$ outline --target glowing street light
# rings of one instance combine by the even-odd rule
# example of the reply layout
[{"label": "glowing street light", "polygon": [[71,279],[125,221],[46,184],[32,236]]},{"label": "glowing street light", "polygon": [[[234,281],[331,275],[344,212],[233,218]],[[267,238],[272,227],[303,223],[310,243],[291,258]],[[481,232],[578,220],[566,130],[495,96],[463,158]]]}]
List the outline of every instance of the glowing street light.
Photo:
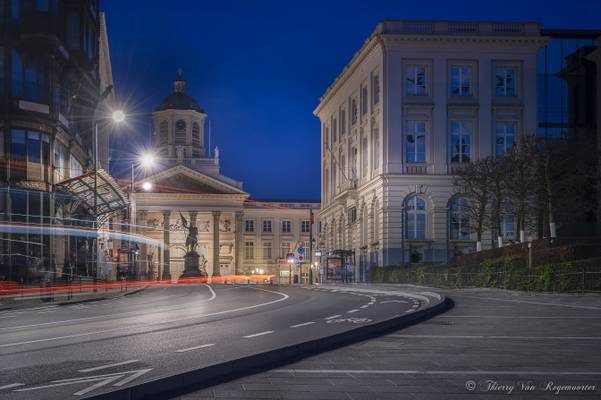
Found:
[{"label": "glowing street light", "polygon": [[112,120],[113,118],[114,122],[119,123],[123,122],[125,119],[125,113],[121,110],[115,110],[112,114]]},{"label": "glowing street light", "polygon": [[146,153],[142,154],[139,160],[140,163],[143,168],[147,169],[151,169],[156,163],[156,157],[151,153]]},{"label": "glowing street light", "polygon": [[144,191],[149,191],[151,190],[153,185],[152,184],[152,183],[147,181],[143,183],[142,187]]}]

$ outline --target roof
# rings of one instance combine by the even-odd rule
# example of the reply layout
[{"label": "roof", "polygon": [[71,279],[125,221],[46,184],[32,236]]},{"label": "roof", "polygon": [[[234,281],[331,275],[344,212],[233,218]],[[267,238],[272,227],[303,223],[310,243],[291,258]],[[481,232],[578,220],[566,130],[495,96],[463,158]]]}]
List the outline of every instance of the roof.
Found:
[{"label": "roof", "polygon": [[166,97],[154,111],[160,111],[172,109],[181,110],[192,110],[200,112],[205,113],[205,112],[199,105],[195,99],[188,95],[184,93],[179,92],[175,92]]},{"label": "roof", "polygon": [[93,215],[101,216],[106,215],[124,208],[127,206],[128,202],[125,194],[111,176],[105,170],[99,169],[97,175],[96,198],[96,210],[94,210],[94,199],[95,195],[94,186],[94,172],[90,172],[61,182],[56,185],[59,190],[70,194]]}]

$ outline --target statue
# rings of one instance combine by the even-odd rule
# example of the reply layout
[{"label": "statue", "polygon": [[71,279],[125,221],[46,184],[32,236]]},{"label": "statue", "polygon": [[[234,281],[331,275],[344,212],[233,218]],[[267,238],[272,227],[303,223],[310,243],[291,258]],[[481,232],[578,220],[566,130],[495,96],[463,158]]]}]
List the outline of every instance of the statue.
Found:
[{"label": "statue", "polygon": [[185,217],[180,213],[181,222],[183,227],[188,231],[185,244],[187,252],[190,253],[196,252],[196,248],[198,243],[197,234],[198,236],[198,229],[191,221],[189,225]]},{"label": "statue", "polygon": [[[188,222],[186,218],[180,213],[180,219],[183,227],[187,232],[185,245],[187,253],[184,256],[184,271],[180,277],[181,278],[191,278],[206,277],[207,274],[205,269],[207,262],[204,256],[200,257],[196,250],[198,243],[197,234],[198,236],[198,229],[193,221]],[[192,218],[195,218],[195,214]]]}]

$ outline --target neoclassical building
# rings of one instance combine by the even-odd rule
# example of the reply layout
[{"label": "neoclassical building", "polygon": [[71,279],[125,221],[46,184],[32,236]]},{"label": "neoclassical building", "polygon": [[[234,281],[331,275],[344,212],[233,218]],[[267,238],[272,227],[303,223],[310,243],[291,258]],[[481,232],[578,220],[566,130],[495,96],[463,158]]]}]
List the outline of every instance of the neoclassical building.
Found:
[{"label": "neoclassical building", "polygon": [[[209,276],[248,274],[274,275],[287,282],[290,270],[285,258],[289,252],[298,252],[299,248],[308,248],[311,228],[316,239],[319,225],[310,223],[310,212],[320,208],[320,202],[265,200],[254,200],[244,191],[242,182],[224,176],[220,169],[220,154],[217,146],[209,157],[204,141],[204,130],[206,114],[196,101],[186,93],[186,83],[180,71],[174,82],[173,91],[153,112],[155,150],[161,166],[159,170],[136,183],[137,190],[132,195],[132,204],[135,210],[135,234],[155,240],[161,245],[141,246],[136,263],[136,275],[151,278],[177,279],[183,273],[186,235],[182,218],[198,228],[198,252]],[[292,274],[298,274],[298,265]]]},{"label": "neoclassical building", "polygon": [[[438,262],[474,247],[474,238],[460,209],[462,198],[454,195],[452,177],[453,170],[467,162],[506,151],[520,135],[537,132],[537,54],[547,40],[536,23],[460,22],[437,21],[382,21],[322,96],[314,113],[321,122],[322,207],[320,213],[327,250],[352,252],[360,266],[393,265],[414,261]],[[515,234],[512,216],[507,216],[502,232],[508,239]]]}]

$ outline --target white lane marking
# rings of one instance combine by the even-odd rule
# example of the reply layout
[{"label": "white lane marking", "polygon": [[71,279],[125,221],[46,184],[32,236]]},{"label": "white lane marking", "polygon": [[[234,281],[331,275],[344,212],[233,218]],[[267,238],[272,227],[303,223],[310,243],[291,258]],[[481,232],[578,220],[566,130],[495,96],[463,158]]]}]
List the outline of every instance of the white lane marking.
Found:
[{"label": "white lane marking", "polygon": [[[100,315],[91,317],[86,317],[63,320],[34,324],[6,327],[0,328],[0,331],[21,329],[65,323],[87,321],[100,319],[108,317],[112,320],[115,317],[132,315],[137,316],[153,314],[157,312],[164,312],[176,310],[188,307],[179,305],[172,307],[166,307],[153,312],[141,313],[138,311],[130,311],[121,313]],[[212,293],[211,297],[203,302],[207,302],[212,300],[216,297]],[[113,299],[110,301],[118,301],[125,300],[123,297],[118,299]],[[215,292],[210,288],[211,292]],[[57,306],[49,306],[52,307],[59,307]],[[37,310],[38,308],[30,310]],[[263,289],[257,289],[258,290],[265,290]]]},{"label": "white lane marking", "polygon": [[[263,291],[277,294],[283,296],[282,298],[263,303],[261,303],[250,306],[210,313],[202,315],[192,316],[159,322],[151,324],[147,324],[146,327],[151,326],[163,325],[192,319],[205,318],[203,317],[219,315],[251,309],[277,303],[285,300],[289,298],[287,294],[279,292],[258,288],[250,287],[250,289]],[[91,335],[108,332],[119,331],[117,330],[131,329],[127,326],[121,326],[121,327],[91,332],[55,337],[15,343],[1,344],[0,348],[17,346],[34,343],[44,342]]]},{"label": "white lane marking", "polygon": [[537,375],[547,375],[551,376],[570,375],[584,375],[601,376],[601,371],[548,371],[528,370],[524,371],[518,370],[490,370],[486,371],[478,370],[365,370],[317,369],[313,370],[307,369],[277,369],[269,372],[284,373],[311,374],[402,374],[414,374],[437,375],[501,375],[514,375],[518,376]]},{"label": "white lane marking", "polygon": [[362,309],[364,309],[368,307],[368,305],[363,305],[359,307]]},{"label": "white lane marking", "polygon": [[252,338],[260,336],[267,335],[275,332],[273,331],[264,331],[262,332],[261,332],[244,336],[242,337],[247,338]]},{"label": "white lane marking", "polygon": [[359,309],[354,309],[347,311],[347,313],[354,313],[359,311]]},{"label": "white lane marking", "polygon": [[387,300],[385,301],[381,301],[380,304],[395,303],[401,303],[405,304],[409,303],[407,301],[399,300]]},{"label": "white lane marking", "polygon": [[116,376],[114,377],[110,377],[103,380],[93,385],[81,390],[74,393],[73,394],[73,395],[78,396],[83,395],[96,389],[111,383],[117,380],[123,376]]},{"label": "white lane marking", "polygon": [[188,348],[180,349],[181,350],[176,350],[176,353],[181,353],[199,349],[210,347],[216,345],[214,344],[205,344],[201,345]]},{"label": "white lane marking", "polygon": [[339,314],[337,315],[335,315],[324,318],[324,320],[329,320],[343,316]]},{"label": "white lane marking", "polygon": [[115,383],[113,386],[119,387],[124,385],[143,375],[152,370],[152,368],[148,368],[150,369],[146,369],[140,370],[119,382]]},{"label": "white lane marking", "polygon": [[26,385],[23,383],[12,383],[14,384],[3,385],[5,386],[0,386],[0,390],[13,388]]},{"label": "white lane marking", "polygon": [[210,291],[212,293],[211,297],[207,300],[205,301],[211,301],[216,298],[216,294],[212,287],[208,284],[206,284],[206,286]]},{"label": "white lane marking", "polygon": [[290,328],[296,328],[309,325],[315,324],[315,322],[307,322],[303,323],[290,326]]},{"label": "white lane marking", "polygon": [[8,315],[0,317],[0,319],[14,318],[17,316],[15,315]]},{"label": "white lane marking", "polygon": [[140,360],[129,360],[127,361],[126,361],[115,363],[100,366],[96,367],[83,369],[77,371],[83,373],[96,371],[104,369],[118,366],[125,365],[138,362]]},{"label": "white lane marking", "polygon": [[601,336],[526,336],[492,335],[422,335],[412,335],[395,334],[387,336],[394,338],[422,338],[445,339],[499,339],[506,340],[504,339],[535,340],[601,340]]}]

